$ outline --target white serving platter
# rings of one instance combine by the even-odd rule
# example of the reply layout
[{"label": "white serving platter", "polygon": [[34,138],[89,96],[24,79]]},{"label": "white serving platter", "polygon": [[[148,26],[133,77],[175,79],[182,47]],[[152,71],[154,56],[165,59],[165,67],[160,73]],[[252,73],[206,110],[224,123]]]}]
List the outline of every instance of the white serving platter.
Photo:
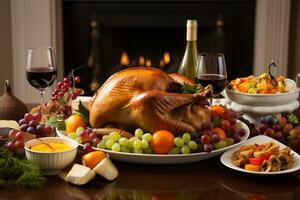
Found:
[{"label": "white serving platter", "polygon": [[235,166],[231,161],[231,157],[234,152],[238,150],[241,146],[246,145],[255,144],[253,143],[261,144],[269,142],[274,142],[274,143],[279,145],[280,149],[284,148],[287,146],[270,137],[264,135],[260,135],[249,139],[242,144],[238,145],[233,148],[232,148],[223,154],[220,159],[222,163],[223,164],[227,167],[231,169],[245,173],[256,175],[265,176],[273,175],[284,174],[295,172],[299,170],[300,168],[300,156],[296,152],[292,150],[291,152],[293,153],[294,157],[294,162],[291,168],[290,168],[286,170],[275,172],[257,172],[246,170],[242,168]]},{"label": "white serving platter", "polygon": [[[223,149],[215,150],[209,153],[203,152],[199,153],[181,154],[167,154],[163,155],[155,154],[141,154],[121,152],[116,152],[109,150],[105,149],[101,149],[93,147],[94,150],[100,150],[107,153],[112,159],[120,161],[132,163],[149,164],[175,164],[190,163],[199,161],[214,157],[221,154],[226,151],[239,145],[244,143],[250,135],[250,131],[247,125],[240,121],[239,121],[242,125],[242,126],[246,131],[246,133],[244,137],[242,137],[240,142],[224,148]],[[67,137],[64,133],[64,131],[61,131],[57,130],[57,135],[60,137]]]}]

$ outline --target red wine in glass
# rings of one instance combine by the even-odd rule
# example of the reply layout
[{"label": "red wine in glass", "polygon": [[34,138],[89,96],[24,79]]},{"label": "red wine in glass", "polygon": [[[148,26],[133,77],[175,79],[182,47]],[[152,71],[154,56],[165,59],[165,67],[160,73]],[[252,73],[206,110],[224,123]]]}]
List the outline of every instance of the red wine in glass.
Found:
[{"label": "red wine in glass", "polygon": [[55,79],[56,79],[57,71],[55,68],[43,67],[37,67],[35,68],[30,68],[26,70],[26,74],[28,82],[34,87],[39,90],[43,90],[48,87],[51,86]]},{"label": "red wine in glass", "polygon": [[222,92],[225,88],[227,79],[226,76],[219,74],[203,74],[196,77],[195,81],[200,84],[204,87],[205,87],[210,84],[213,86],[213,95],[216,96]]}]

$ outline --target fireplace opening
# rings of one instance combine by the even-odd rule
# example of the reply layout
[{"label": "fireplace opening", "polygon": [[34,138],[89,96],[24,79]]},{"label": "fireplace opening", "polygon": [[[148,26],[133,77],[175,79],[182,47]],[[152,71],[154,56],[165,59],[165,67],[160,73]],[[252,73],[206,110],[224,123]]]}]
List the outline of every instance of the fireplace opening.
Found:
[{"label": "fireplace opening", "polygon": [[92,94],[91,85],[95,86],[94,82],[98,82],[98,87],[111,75],[119,70],[137,66],[156,67],[168,72],[177,72],[185,49],[186,19],[198,19],[198,52],[206,52],[217,51],[225,54],[228,74],[229,79],[252,74],[254,33],[255,0],[241,0],[233,1],[221,0],[217,1],[173,0],[158,2],[126,0],[120,1],[110,0],[85,1],[63,0],[64,41],[64,72],[66,76],[74,67],[84,64],[89,64],[86,68],[77,73],[82,76],[83,82],[78,86],[83,88],[88,95]]}]

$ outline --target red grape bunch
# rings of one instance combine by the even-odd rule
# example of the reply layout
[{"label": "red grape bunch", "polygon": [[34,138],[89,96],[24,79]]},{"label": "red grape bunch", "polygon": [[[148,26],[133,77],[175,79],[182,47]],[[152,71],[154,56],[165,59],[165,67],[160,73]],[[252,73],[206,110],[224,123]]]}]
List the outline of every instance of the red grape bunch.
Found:
[{"label": "red grape bunch", "polygon": [[38,137],[44,137],[51,136],[53,132],[52,127],[48,126],[44,126],[46,125],[40,123],[42,118],[42,114],[39,112],[33,114],[29,113],[26,113],[23,118],[19,120],[20,130],[26,132],[27,132],[38,135],[36,136]]},{"label": "red grape bunch", "polygon": [[6,142],[5,147],[6,148],[11,152],[15,154],[20,154],[20,155],[24,153],[24,142],[25,136],[23,132],[12,129],[13,130],[10,130],[8,137],[8,141]]},{"label": "red grape bunch", "polygon": [[[73,79],[71,76],[70,78],[66,77],[62,81],[58,82],[58,83],[55,88],[51,95],[51,101],[48,102],[43,108],[43,114],[48,117],[55,115],[58,115],[63,116],[64,119],[68,118],[72,113],[71,106],[71,101],[77,98],[78,96],[83,94],[83,90],[78,88],[73,87]],[[74,78],[75,83],[80,83],[82,79],[78,76]],[[34,108],[31,112],[33,113],[40,112],[40,107],[36,107],[38,108]]]}]

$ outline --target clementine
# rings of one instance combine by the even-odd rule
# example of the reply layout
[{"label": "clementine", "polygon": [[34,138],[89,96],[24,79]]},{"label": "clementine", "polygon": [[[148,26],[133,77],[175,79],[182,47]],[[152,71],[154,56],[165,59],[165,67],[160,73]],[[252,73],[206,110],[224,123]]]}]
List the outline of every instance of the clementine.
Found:
[{"label": "clementine", "polygon": [[82,161],[83,165],[84,165],[92,169],[103,159],[105,158],[105,153],[101,151],[94,151],[89,153],[88,153],[82,156]]},{"label": "clementine", "polygon": [[68,118],[65,120],[66,130],[67,133],[74,132],[75,132],[78,127],[81,127],[86,128],[86,124],[84,120],[81,116],[77,114],[74,114],[72,115]]},{"label": "clementine", "polygon": [[174,145],[174,135],[170,132],[166,130],[159,130],[153,134],[153,138],[151,144],[152,149],[155,153],[160,154],[165,154],[169,152],[172,148]]}]

